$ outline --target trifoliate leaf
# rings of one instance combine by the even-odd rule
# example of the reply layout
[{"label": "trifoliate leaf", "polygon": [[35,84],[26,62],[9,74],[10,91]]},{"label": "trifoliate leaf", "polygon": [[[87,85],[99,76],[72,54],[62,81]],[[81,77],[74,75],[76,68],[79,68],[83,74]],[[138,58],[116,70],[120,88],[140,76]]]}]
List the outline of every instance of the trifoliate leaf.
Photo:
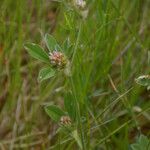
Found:
[{"label": "trifoliate leaf", "polygon": [[142,135],[141,135],[137,141],[137,142],[131,145],[131,149],[134,150],[150,150],[150,138],[149,140],[146,136]]}]

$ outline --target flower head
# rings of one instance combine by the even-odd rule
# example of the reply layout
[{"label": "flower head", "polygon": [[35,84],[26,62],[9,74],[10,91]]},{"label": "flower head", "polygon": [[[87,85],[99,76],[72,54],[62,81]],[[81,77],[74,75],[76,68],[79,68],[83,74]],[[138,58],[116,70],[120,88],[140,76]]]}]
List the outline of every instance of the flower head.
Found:
[{"label": "flower head", "polygon": [[71,125],[71,120],[69,116],[62,116],[60,120],[60,123],[63,125]]},{"label": "flower head", "polygon": [[86,2],[83,0],[75,0],[75,3],[78,8],[84,9],[86,5]]},{"label": "flower head", "polygon": [[55,51],[49,53],[50,62],[52,66],[53,67],[59,69],[64,69],[66,66],[68,61],[66,56],[61,52]]},{"label": "flower head", "polygon": [[85,19],[86,19],[88,15],[89,11],[89,9],[87,7],[86,1],[84,0],[74,0],[74,5],[77,10],[84,20]]}]

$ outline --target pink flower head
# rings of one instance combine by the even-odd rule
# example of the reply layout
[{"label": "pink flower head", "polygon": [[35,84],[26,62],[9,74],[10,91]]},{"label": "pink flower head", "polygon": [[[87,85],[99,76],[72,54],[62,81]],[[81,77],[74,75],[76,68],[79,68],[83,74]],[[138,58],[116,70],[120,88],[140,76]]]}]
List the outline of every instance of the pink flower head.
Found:
[{"label": "pink flower head", "polygon": [[65,55],[61,52],[55,51],[49,53],[50,62],[52,66],[53,67],[59,69],[64,69],[66,67],[67,63],[67,59]]}]

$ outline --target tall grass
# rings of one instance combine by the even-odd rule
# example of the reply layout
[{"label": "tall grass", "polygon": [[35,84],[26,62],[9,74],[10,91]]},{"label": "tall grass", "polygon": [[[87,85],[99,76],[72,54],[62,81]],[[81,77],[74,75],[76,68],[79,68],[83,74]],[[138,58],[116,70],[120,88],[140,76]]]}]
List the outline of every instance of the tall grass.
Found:
[{"label": "tall grass", "polygon": [[[62,132],[57,132],[58,124],[54,123],[45,113],[43,107],[48,104],[55,104],[64,109],[63,102],[66,92],[71,91],[76,102],[77,118],[78,121],[77,126],[83,149],[88,150],[104,149],[109,150],[127,150],[129,146],[139,134],[143,133],[149,136],[150,132],[149,123],[150,125],[149,110],[150,105],[149,98],[149,91],[134,83],[134,79],[140,75],[149,73],[148,54],[149,44],[150,46],[149,29],[150,4],[149,0],[128,0],[124,1],[116,0],[89,0],[85,9],[81,10],[74,7],[72,3],[68,1],[53,2],[49,1],[37,0],[28,1],[24,0],[5,0],[0,2],[0,84],[0,149],[59,149],[64,150],[79,149],[74,139]],[[59,44],[63,46],[66,41],[68,41],[68,45],[64,51],[69,57],[71,64],[72,76],[67,78],[61,75],[59,75],[40,84],[37,81],[38,72],[43,64],[29,57],[23,46],[27,42],[32,42],[37,43],[45,48],[43,37],[45,33],[49,33],[53,35]],[[80,13],[84,11],[88,11],[88,16],[84,18]]]}]

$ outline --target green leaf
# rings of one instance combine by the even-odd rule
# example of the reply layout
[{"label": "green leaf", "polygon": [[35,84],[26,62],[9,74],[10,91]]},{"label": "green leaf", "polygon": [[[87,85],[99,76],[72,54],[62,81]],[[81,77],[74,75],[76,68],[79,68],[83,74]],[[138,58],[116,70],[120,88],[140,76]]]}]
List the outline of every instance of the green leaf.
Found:
[{"label": "green leaf", "polygon": [[45,106],[45,111],[52,120],[56,122],[59,122],[61,117],[66,114],[58,107],[54,105],[49,105],[51,106]]},{"label": "green leaf", "polygon": [[139,139],[139,145],[142,147],[140,148],[144,150],[145,147],[145,150],[150,150],[150,138],[149,140],[146,136],[142,135],[141,135]]},{"label": "green leaf", "polygon": [[140,135],[140,136],[136,143],[132,144],[131,147],[132,150],[150,150],[150,141],[146,136],[142,135]]},{"label": "green leaf", "polygon": [[64,102],[65,108],[72,120],[75,120],[76,116],[76,109],[75,100],[71,93],[72,92],[67,92],[69,93],[66,93],[64,100]]},{"label": "green leaf", "polygon": [[77,130],[73,130],[75,131],[72,131],[72,136],[75,140],[80,148],[81,149],[83,149],[80,137],[79,136]]},{"label": "green leaf", "polygon": [[137,144],[132,144],[132,147],[131,145],[132,150],[140,150],[140,146]]},{"label": "green leaf", "polygon": [[28,43],[26,44],[25,44],[24,48],[25,46],[25,48],[32,57],[42,61],[46,63],[49,63],[49,59],[48,55],[39,45],[32,43]]},{"label": "green leaf", "polygon": [[148,75],[143,75],[141,76],[136,79],[135,78],[136,83],[141,85],[144,86],[148,86],[146,87],[150,86],[150,76]]},{"label": "green leaf", "polygon": [[46,45],[49,50],[49,51],[53,51],[56,50],[61,51],[62,50],[60,46],[58,44],[54,37],[49,34],[46,34],[45,37],[45,41]]},{"label": "green leaf", "polygon": [[38,80],[39,82],[43,82],[42,81],[50,78],[54,76],[55,75],[55,71],[50,67],[46,67],[46,68],[41,69],[39,73]]},{"label": "green leaf", "polygon": [[64,52],[65,52],[67,56],[71,57],[73,52],[72,50],[73,48],[73,43],[72,45],[69,38],[67,38],[63,43],[62,47]]},{"label": "green leaf", "polygon": [[148,85],[147,90],[150,90],[150,86],[149,87]]}]

